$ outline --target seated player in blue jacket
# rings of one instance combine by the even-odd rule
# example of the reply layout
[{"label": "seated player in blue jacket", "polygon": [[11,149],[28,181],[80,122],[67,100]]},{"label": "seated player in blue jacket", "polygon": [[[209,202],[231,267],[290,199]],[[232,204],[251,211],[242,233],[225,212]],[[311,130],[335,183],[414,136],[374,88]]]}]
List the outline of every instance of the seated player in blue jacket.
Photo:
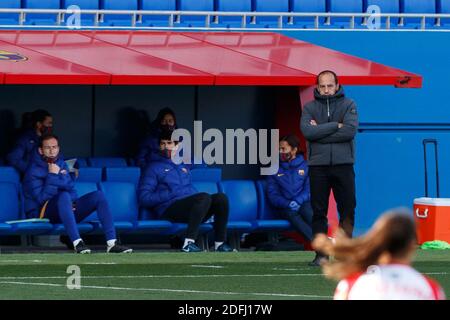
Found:
[{"label": "seated player in blue jacket", "polygon": [[280,139],[280,166],[277,174],[267,177],[267,196],[270,202],[277,210],[282,217],[290,221],[293,228],[303,236],[307,240],[312,241],[312,220],[313,212],[310,201],[310,190],[307,163],[300,151],[300,143],[298,137],[294,135],[288,135]]},{"label": "seated player in blue jacket", "polygon": [[37,153],[37,148],[39,144],[41,136],[48,133],[51,133],[53,125],[53,119],[50,113],[46,110],[39,109],[31,113],[31,128],[22,133],[17,140],[13,149],[6,157],[8,164],[14,167],[22,174],[24,174],[28,166],[30,161],[33,157],[33,153]]},{"label": "seated player in blue jacket", "polygon": [[151,129],[149,135],[141,142],[138,153],[136,157],[136,165],[140,167],[144,171],[146,167],[152,160],[158,159],[159,149],[159,136],[162,131],[173,131],[177,128],[176,119],[175,113],[169,108],[164,108],[159,111],[157,116],[155,120],[151,123]]},{"label": "seated player in blue jacket", "polygon": [[178,149],[178,142],[172,140],[171,131],[163,131],[159,138],[159,153],[154,160],[147,167],[139,182],[138,195],[140,206],[147,208],[155,212],[160,219],[168,220],[173,222],[188,223],[188,228],[182,251],[187,252],[197,252],[202,251],[195,243],[201,223],[206,221],[214,215],[215,246],[215,250],[221,252],[233,251],[229,245],[225,243],[226,237],[229,208],[227,195],[220,193],[210,195],[196,190],[192,185],[189,167],[184,164],[176,164],[172,161],[172,157]]},{"label": "seated player in blue jacket", "polygon": [[40,143],[37,154],[31,161],[26,172],[23,183],[25,202],[25,211],[28,218],[48,218],[51,223],[63,223],[66,231],[73,244],[76,253],[90,253],[90,249],[86,247],[79,234],[77,224],[96,210],[106,236],[108,253],[128,253],[133,250],[120,245],[116,238],[112,215],[107,202],[102,191],[95,191],[78,198],[74,185],[74,182],[63,159],[59,158],[59,149],[58,138],[54,135],[50,134],[42,137]]}]

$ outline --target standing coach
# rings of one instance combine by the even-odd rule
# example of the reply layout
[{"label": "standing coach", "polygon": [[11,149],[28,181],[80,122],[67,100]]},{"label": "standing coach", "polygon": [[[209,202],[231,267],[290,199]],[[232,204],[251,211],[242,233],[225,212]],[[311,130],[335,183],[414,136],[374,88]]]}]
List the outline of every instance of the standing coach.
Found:
[{"label": "standing coach", "polygon": [[[354,167],[355,155],[354,138],[356,134],[358,123],[357,110],[354,101],[345,97],[343,89],[340,85],[337,75],[332,71],[327,70],[321,72],[317,77],[317,87],[314,91],[314,100],[306,104],[303,110],[301,121],[301,130],[308,143],[308,159],[310,180],[311,200],[313,211],[312,227],[314,236],[318,234],[327,234],[328,228],[328,221],[327,216],[330,193],[333,189],[339,215],[339,226],[344,230],[348,237],[352,237],[356,204],[355,189],[355,178]],[[328,256],[316,250],[316,255],[310,266],[320,266],[323,261],[328,260]]]}]

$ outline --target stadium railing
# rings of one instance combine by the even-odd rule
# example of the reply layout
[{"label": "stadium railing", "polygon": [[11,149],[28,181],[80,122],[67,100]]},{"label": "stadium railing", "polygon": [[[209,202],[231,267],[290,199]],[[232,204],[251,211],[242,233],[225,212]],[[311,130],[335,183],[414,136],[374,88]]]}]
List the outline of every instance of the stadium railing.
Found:
[{"label": "stadium railing", "polygon": [[[7,13],[19,13],[17,24],[5,25],[0,25],[3,28],[13,28],[34,29],[39,28],[80,29],[137,29],[141,30],[150,29],[178,29],[219,30],[259,30],[278,30],[282,29],[297,30],[306,30],[301,25],[297,25],[293,22],[296,17],[314,18],[314,22],[307,29],[336,29],[332,22],[334,18],[348,18],[348,24],[339,26],[345,29],[356,29],[361,30],[374,28],[373,18],[380,18],[383,22],[378,26],[383,30],[395,29],[412,30],[426,30],[447,29],[448,25],[441,27],[441,20],[446,20],[450,18],[450,14],[399,13],[334,13],[330,12],[310,13],[282,12],[231,12],[209,11],[156,11],[134,10],[80,10],[79,14],[94,14],[93,25],[65,25],[66,18],[74,13],[63,9],[0,9],[0,14]],[[56,14],[57,18],[54,25],[26,25],[27,14]],[[127,26],[114,26],[102,25],[106,15],[131,15],[131,23]],[[167,15],[167,26],[142,26],[142,18],[153,15]],[[188,27],[180,22],[182,16],[199,16],[204,18],[204,25]],[[256,17],[278,17],[278,26],[267,28],[256,23]],[[223,24],[219,24],[219,17],[238,17],[242,18],[240,27],[228,27]],[[411,18],[421,19],[418,25],[405,23],[405,19],[413,19]],[[356,19],[363,19],[362,24],[355,23]],[[436,22],[430,25],[427,19],[432,19]],[[398,20],[398,23],[391,23],[392,20]],[[321,19],[325,19],[324,24],[320,23]],[[287,23],[282,22],[287,19]],[[247,22],[250,17],[250,23]]]}]

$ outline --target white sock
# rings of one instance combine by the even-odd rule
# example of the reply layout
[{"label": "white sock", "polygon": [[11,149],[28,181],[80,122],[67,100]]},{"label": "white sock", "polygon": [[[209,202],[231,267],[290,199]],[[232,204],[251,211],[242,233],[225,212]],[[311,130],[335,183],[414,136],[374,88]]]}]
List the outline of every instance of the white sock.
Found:
[{"label": "white sock", "polygon": [[116,241],[116,239],[110,239],[112,240],[107,240],[107,246],[109,247],[113,247],[115,245]]},{"label": "white sock", "polygon": [[215,242],[215,250],[217,250],[219,246],[220,246],[225,242]]},{"label": "white sock", "polygon": [[80,238],[74,241],[73,242],[74,247],[75,247],[83,240]]},{"label": "white sock", "polygon": [[183,248],[189,244],[190,243],[195,243],[195,240],[193,239],[185,238],[185,239],[184,243]]}]

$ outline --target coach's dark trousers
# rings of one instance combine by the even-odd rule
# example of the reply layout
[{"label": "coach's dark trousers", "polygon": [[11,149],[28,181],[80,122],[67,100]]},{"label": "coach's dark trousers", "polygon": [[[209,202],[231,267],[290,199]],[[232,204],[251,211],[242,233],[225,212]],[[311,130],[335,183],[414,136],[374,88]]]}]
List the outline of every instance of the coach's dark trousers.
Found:
[{"label": "coach's dark trousers", "polygon": [[312,229],[314,235],[321,233],[327,234],[328,228],[328,221],[327,217],[329,198],[332,189],[336,201],[339,214],[339,225],[349,237],[352,237],[356,204],[355,189],[355,175],[353,165],[347,165],[321,166],[310,166],[309,170],[311,197],[311,203],[313,210]]}]

